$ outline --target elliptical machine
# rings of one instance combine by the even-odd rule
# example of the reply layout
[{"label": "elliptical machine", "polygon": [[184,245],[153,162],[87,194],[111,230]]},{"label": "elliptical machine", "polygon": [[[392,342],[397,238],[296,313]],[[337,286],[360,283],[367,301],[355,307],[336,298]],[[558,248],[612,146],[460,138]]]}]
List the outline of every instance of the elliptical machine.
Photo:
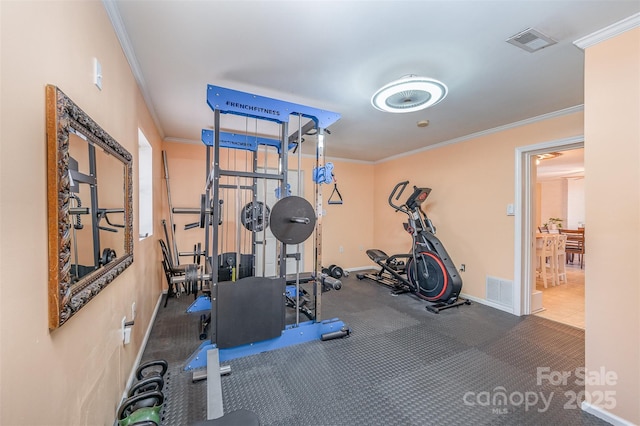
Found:
[{"label": "elliptical machine", "polygon": [[436,231],[431,221],[421,209],[421,205],[431,192],[431,188],[419,188],[415,186],[413,192],[404,204],[400,205],[395,204],[410,182],[405,181],[397,184],[392,191],[388,199],[388,204],[397,211],[404,213],[408,216],[408,222],[404,224],[404,228],[412,237],[412,245],[411,252],[407,254],[398,254],[390,256],[378,249],[367,250],[367,255],[382,268],[377,273],[363,274],[357,274],[358,279],[367,278],[393,288],[392,295],[409,292],[431,303],[425,307],[431,312],[437,313],[442,310],[465,304],[471,304],[469,300],[459,297],[462,286],[462,281],[454,264],[441,242],[435,235]]}]

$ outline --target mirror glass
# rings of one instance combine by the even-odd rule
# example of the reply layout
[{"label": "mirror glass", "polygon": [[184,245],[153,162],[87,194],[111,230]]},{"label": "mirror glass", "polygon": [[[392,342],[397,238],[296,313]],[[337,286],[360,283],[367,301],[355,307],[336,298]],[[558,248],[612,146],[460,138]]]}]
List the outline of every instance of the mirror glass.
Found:
[{"label": "mirror glass", "polygon": [[132,220],[132,166],[131,155],[61,91],[56,86],[47,86],[48,203],[49,221],[49,327],[53,329],[59,327],[103,289],[133,261]]}]

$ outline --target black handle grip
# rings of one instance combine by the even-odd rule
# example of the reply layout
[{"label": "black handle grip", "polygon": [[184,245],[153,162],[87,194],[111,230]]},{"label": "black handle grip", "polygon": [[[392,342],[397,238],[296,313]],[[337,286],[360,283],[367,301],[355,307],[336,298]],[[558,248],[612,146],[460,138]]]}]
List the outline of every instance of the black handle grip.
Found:
[{"label": "black handle grip", "polygon": [[392,201],[395,195],[395,200],[398,200],[402,194],[409,183],[409,181],[404,181],[396,184],[389,197],[388,200],[389,205],[393,207],[397,211],[401,211],[405,212],[406,210],[401,206],[395,205]]},{"label": "black handle grip", "polygon": [[[164,376],[168,368],[168,364],[166,360],[162,359],[153,360],[140,365],[136,371],[136,378],[141,381],[143,378],[148,377],[155,375]],[[153,369],[150,367],[160,367],[160,371]],[[148,369],[150,371],[144,371]]]}]

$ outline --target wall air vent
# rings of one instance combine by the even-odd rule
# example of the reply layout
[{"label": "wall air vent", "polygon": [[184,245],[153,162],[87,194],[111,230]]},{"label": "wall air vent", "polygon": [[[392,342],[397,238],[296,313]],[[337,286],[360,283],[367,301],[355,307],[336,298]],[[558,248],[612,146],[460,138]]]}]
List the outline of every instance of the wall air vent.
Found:
[{"label": "wall air vent", "polygon": [[534,52],[557,43],[556,41],[538,31],[531,28],[529,28],[521,32],[508,38],[506,41],[529,52]]},{"label": "wall air vent", "polygon": [[488,276],[486,278],[486,301],[505,307],[512,308],[513,302],[513,281],[506,280],[494,277]]}]

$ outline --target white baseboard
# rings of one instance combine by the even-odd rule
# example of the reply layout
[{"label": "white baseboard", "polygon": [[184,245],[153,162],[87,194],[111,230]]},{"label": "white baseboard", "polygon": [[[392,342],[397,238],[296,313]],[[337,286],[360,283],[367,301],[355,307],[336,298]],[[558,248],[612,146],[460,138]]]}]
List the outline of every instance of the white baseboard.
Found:
[{"label": "white baseboard", "polygon": [[365,266],[348,268],[344,269],[350,272],[354,272],[364,270],[380,269],[379,268],[377,265],[368,265],[370,266]]},{"label": "white baseboard", "polygon": [[491,302],[485,299],[480,298],[469,295],[464,293],[460,293],[460,297],[462,297],[472,301],[503,311],[508,313],[513,314],[513,307],[506,306]]},{"label": "white baseboard", "polygon": [[616,426],[635,426],[635,424],[615,415],[604,409],[600,407],[595,406],[591,404],[584,400],[581,404],[581,409],[586,412],[595,416],[602,420]]},{"label": "white baseboard", "polygon": [[[514,314],[513,307],[501,305],[481,298],[475,297],[461,292],[460,296],[469,300],[512,314]],[[376,269],[376,267],[372,265],[370,266],[366,266],[349,268],[345,269],[350,272],[365,270],[369,270]]]}]

